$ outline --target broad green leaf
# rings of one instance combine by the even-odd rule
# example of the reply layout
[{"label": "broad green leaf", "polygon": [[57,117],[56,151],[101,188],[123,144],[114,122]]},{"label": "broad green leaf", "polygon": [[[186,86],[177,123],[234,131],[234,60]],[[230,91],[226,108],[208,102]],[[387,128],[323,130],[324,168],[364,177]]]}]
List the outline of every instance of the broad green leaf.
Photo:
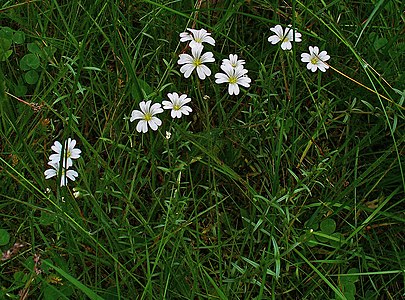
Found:
[{"label": "broad green leaf", "polygon": [[56,214],[52,214],[44,211],[42,211],[39,220],[40,224],[46,226],[52,224],[56,219]]},{"label": "broad green leaf", "polygon": [[1,52],[0,50],[0,61],[5,61],[10,57],[13,52],[12,50],[8,50],[4,52]]},{"label": "broad green leaf", "polygon": [[0,61],[6,61],[13,51],[10,49],[12,42],[12,40],[4,37],[0,37]]},{"label": "broad green leaf", "polygon": [[359,280],[359,276],[358,273],[360,272],[358,268],[352,268],[348,270],[347,274],[354,274],[350,276],[345,276],[341,278],[346,278],[346,280],[353,283]]},{"label": "broad green leaf", "polygon": [[388,44],[388,40],[385,38],[379,38],[374,41],[374,47],[377,51],[380,50]]},{"label": "broad green leaf", "polygon": [[25,33],[20,31],[16,31],[13,36],[13,39],[14,43],[19,44],[23,44],[25,40]]},{"label": "broad green leaf", "polygon": [[15,85],[14,90],[15,96],[20,97],[24,96],[25,94],[26,96],[27,90],[27,86],[23,85],[24,84],[20,84],[16,86]]},{"label": "broad green leaf", "polygon": [[25,71],[37,69],[39,67],[40,63],[39,58],[34,54],[30,53],[25,55],[24,56],[20,61],[20,68]]},{"label": "broad green leaf", "polygon": [[11,40],[12,40],[13,35],[14,31],[10,28],[8,27],[4,27],[0,29],[0,38],[5,38]]},{"label": "broad green leaf", "polygon": [[49,47],[44,47],[39,55],[41,55],[39,56],[45,60],[49,60],[48,59],[52,58],[56,51],[56,48],[52,46],[47,46]]},{"label": "broad green leaf", "polygon": [[0,38],[0,53],[3,52],[4,52],[10,49],[12,42],[12,40],[10,39],[5,38],[1,37]]},{"label": "broad green leaf", "polygon": [[336,222],[332,219],[329,218],[324,220],[320,223],[320,228],[322,233],[327,234],[331,234],[335,231],[336,227]]},{"label": "broad green leaf", "polygon": [[24,284],[29,278],[29,274],[27,274],[22,271],[18,271],[13,274],[14,283],[15,282],[17,284]]},{"label": "broad green leaf", "polygon": [[36,54],[40,55],[42,52],[41,48],[35,43],[30,43],[26,45],[28,46],[27,47],[29,51],[30,52],[34,54]]},{"label": "broad green leaf", "polygon": [[24,74],[24,78],[27,83],[30,84],[35,84],[38,80],[39,76],[37,71],[33,70],[29,70],[28,72]]},{"label": "broad green leaf", "polygon": [[354,283],[349,282],[342,285],[343,292],[347,299],[355,299],[354,296],[356,293],[356,288]]},{"label": "broad green leaf", "polygon": [[3,246],[8,244],[10,240],[10,235],[7,230],[3,229],[0,229],[0,245]]}]

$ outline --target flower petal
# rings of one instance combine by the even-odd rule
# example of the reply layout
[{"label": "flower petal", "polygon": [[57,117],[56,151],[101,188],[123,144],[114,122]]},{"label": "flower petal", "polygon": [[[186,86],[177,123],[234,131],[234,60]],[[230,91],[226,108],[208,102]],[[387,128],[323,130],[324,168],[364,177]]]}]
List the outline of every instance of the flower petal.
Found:
[{"label": "flower petal", "polygon": [[172,109],[173,107],[173,103],[170,101],[164,100],[163,102],[162,100],[163,108],[164,109]]},{"label": "flower petal", "polygon": [[158,128],[162,123],[160,119],[156,117],[152,117],[152,118],[148,123],[148,124],[151,128],[152,130],[156,131]]},{"label": "flower petal", "polygon": [[179,34],[180,38],[180,42],[185,42],[193,39],[192,38],[192,37],[190,33],[187,32],[183,32]]},{"label": "flower petal", "polygon": [[143,119],[144,115],[145,114],[138,110],[133,110],[131,114],[130,122],[134,122],[132,121],[139,119]]},{"label": "flower petal", "polygon": [[185,97],[183,98],[184,99],[180,98],[181,105],[187,104],[187,103],[191,102],[191,98],[188,98],[187,95],[183,94],[185,95],[181,95]]},{"label": "flower petal", "polygon": [[[203,49],[202,45],[201,47],[195,47],[191,48],[192,54],[192,60],[193,62],[195,58],[200,58],[202,50],[203,50]],[[209,53],[208,51],[207,53]]]},{"label": "flower petal", "polygon": [[66,177],[68,177],[71,181],[75,181],[76,177],[78,177],[78,173],[74,170],[67,170],[66,173]]},{"label": "flower petal", "polygon": [[311,53],[315,54],[317,57],[319,53],[319,48],[316,46],[312,47],[310,46],[309,48]]},{"label": "flower petal", "polygon": [[304,62],[308,62],[312,59],[311,58],[310,54],[306,53],[302,53],[301,56],[301,61]]},{"label": "flower petal", "polygon": [[281,25],[277,25],[274,27],[270,28],[270,31],[274,32],[277,36],[282,37],[283,35],[283,29]]},{"label": "flower petal", "polygon": [[218,84],[225,83],[229,82],[229,78],[226,74],[220,73],[216,73],[215,76],[216,80],[214,81]]},{"label": "flower petal", "polygon": [[251,79],[249,77],[245,76],[240,78],[239,78],[237,83],[242,86],[246,87],[250,87],[250,85]]},{"label": "flower petal", "polygon": [[330,57],[327,53],[326,51],[322,51],[318,56],[322,61],[326,61],[330,59]]},{"label": "flower petal", "polygon": [[57,171],[54,169],[48,169],[44,172],[45,178],[46,179],[48,179],[53,177],[57,175]]},{"label": "flower petal", "polygon": [[71,150],[71,155],[69,156],[73,159],[76,159],[80,157],[81,151],[81,150],[76,148]]},{"label": "flower petal", "polygon": [[200,79],[203,80],[207,77],[205,76],[209,76],[211,75],[211,71],[208,67],[204,65],[201,65],[197,67],[197,73]]},{"label": "flower petal", "polygon": [[192,108],[188,106],[183,106],[183,108],[182,106],[180,110],[181,112],[182,113],[186,115],[189,115],[190,112],[192,112]]},{"label": "flower petal", "polygon": [[238,95],[240,90],[238,85],[236,84],[229,84],[228,89],[229,94],[231,95],[233,94]]},{"label": "flower petal", "polygon": [[180,54],[179,57],[179,59],[177,63],[181,65],[182,64],[192,63],[193,61],[193,57],[188,54]]},{"label": "flower petal", "polygon": [[[220,68],[225,72],[228,77],[234,76],[236,71],[232,66],[233,65],[227,64],[225,65],[221,65]],[[243,66],[240,67],[243,69]]]},{"label": "flower petal", "polygon": [[149,112],[150,104],[151,104],[151,100],[150,100],[146,102],[145,101],[141,101],[139,105],[141,110],[143,114],[145,114]]},{"label": "flower petal", "polygon": [[317,68],[317,65],[310,63],[307,65],[307,68],[311,70],[312,72],[316,72]]},{"label": "flower petal", "polygon": [[291,50],[292,48],[292,43],[289,41],[285,42],[282,42],[281,45],[282,50]]},{"label": "flower petal", "polygon": [[202,63],[211,62],[215,62],[215,59],[212,52],[208,52],[204,53],[201,57],[201,59],[200,57]]},{"label": "flower petal", "polygon": [[51,148],[54,152],[59,153],[63,152],[61,151],[62,147],[61,143],[59,141],[55,141],[53,146],[51,146]]},{"label": "flower petal", "polygon": [[268,39],[268,42],[271,42],[271,44],[278,44],[276,43],[280,42],[281,39],[277,36],[276,35],[272,35],[274,36],[270,36]]},{"label": "flower petal", "polygon": [[163,110],[160,103],[154,103],[150,108],[150,110],[149,110],[152,115],[152,116],[163,112]]},{"label": "flower petal", "polygon": [[215,46],[215,40],[210,36],[206,36],[205,38],[204,36],[203,42],[205,42],[212,45],[213,46]]},{"label": "flower petal", "polygon": [[140,120],[137,125],[136,128],[137,131],[140,132],[146,133],[148,130],[147,121],[144,120]]},{"label": "flower petal", "polygon": [[185,64],[187,65],[183,65],[180,69],[180,72],[184,73],[184,77],[186,78],[190,77],[191,74],[195,68],[195,66],[191,64]]}]

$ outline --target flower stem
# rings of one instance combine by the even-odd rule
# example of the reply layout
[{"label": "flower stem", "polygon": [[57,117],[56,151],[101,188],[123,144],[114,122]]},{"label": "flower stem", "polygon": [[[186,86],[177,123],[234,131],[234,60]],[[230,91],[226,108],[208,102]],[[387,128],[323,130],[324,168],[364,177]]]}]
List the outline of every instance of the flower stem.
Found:
[{"label": "flower stem", "polygon": [[346,78],[354,82],[362,87],[384,99],[398,106],[403,109],[405,109],[405,107],[402,106],[396,103],[392,100],[383,95],[382,95],[374,90],[359,82],[347,75],[340,71],[328,64],[328,65],[330,68]]}]

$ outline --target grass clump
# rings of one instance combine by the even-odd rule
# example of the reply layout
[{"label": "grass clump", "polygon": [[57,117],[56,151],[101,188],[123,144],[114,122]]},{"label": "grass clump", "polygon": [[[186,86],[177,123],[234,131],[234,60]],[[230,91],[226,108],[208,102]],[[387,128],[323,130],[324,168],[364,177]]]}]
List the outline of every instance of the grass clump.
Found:
[{"label": "grass clump", "polygon": [[[0,137],[0,202],[1,299],[83,299],[399,299],[404,293],[404,255],[403,238],[405,178],[404,173],[404,44],[401,38],[403,18],[400,1],[354,4],[339,2],[328,4],[312,1],[277,4],[272,1],[96,1],[91,3],[73,0],[67,3],[35,1],[13,4],[9,1],[0,5]],[[186,79],[178,63],[179,55],[193,55],[190,38],[181,43],[179,34],[188,29],[206,29],[216,43],[204,43],[203,53],[211,52],[216,61],[205,63],[211,73],[203,80],[196,69]],[[320,63],[327,69],[311,72],[300,58],[311,46],[327,52],[331,59]],[[176,119],[161,103],[170,99],[168,93],[188,96],[192,102],[171,105],[172,110],[186,104],[192,110]],[[291,50],[282,50],[283,39],[273,45],[268,40],[277,24],[294,31]],[[239,78],[233,68],[221,68],[221,62],[234,53],[243,61]],[[71,151],[62,143],[70,138],[77,142],[73,163],[68,166],[61,159]],[[143,119],[147,130],[138,130],[137,123]],[[238,91],[229,92],[229,85],[239,83]],[[52,147],[57,140],[62,144],[57,154]],[[52,173],[54,178],[44,179],[47,168]],[[65,174],[70,178],[64,186],[60,184]],[[69,177],[68,167],[79,175]],[[145,110],[147,101],[153,106]]]}]

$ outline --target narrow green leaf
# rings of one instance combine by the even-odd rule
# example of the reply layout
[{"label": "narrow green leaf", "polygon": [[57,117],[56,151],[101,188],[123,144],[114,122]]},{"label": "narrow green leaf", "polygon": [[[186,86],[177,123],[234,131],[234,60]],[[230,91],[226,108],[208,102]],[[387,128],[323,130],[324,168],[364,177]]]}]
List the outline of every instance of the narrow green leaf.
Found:
[{"label": "narrow green leaf", "polygon": [[91,299],[94,300],[101,300],[104,299],[96,294],[96,293],[66,272],[63,270],[53,265],[53,264],[46,260],[42,261],[42,262],[52,268],[62,276],[70,282],[77,288],[85,294]]}]

